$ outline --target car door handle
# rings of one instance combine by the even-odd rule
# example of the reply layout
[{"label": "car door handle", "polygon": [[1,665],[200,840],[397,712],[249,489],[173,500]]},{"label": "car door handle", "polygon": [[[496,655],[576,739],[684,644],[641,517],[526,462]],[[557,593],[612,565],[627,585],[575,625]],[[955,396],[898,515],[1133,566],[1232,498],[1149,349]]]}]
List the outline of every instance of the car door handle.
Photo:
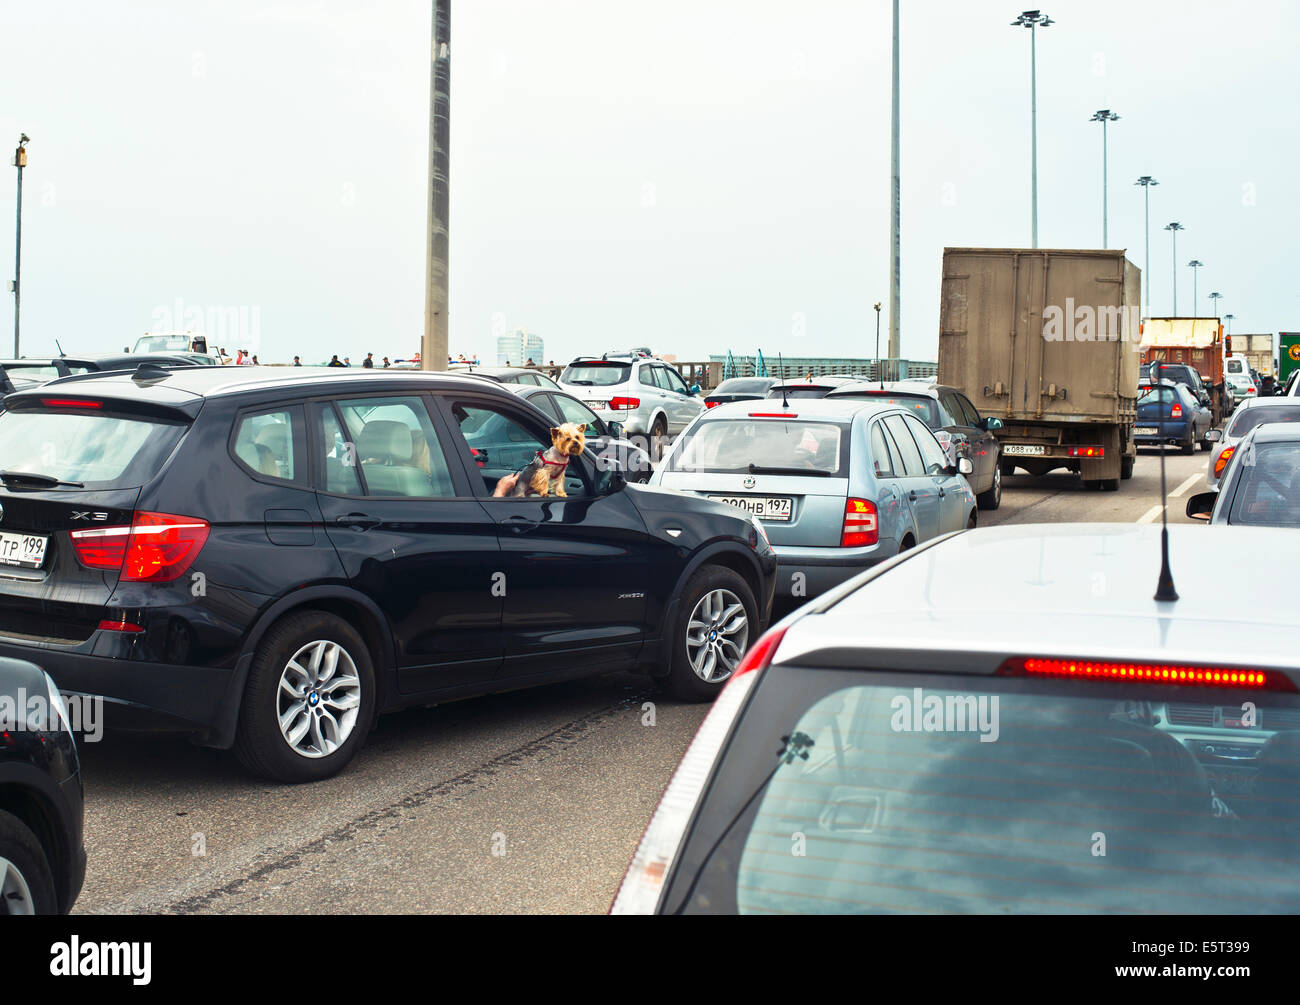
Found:
[{"label": "car door handle", "polygon": [[941,499],[945,497],[946,493],[945,489],[943,487],[939,487],[938,495]]},{"label": "car door handle", "polygon": [[917,497],[917,492],[913,489],[908,491],[908,497],[910,501],[916,501]]},{"label": "car door handle", "polygon": [[355,529],[364,530],[379,526],[383,522],[381,518],[362,513],[350,513],[336,518],[335,523]]},{"label": "car door handle", "polygon": [[504,518],[500,521],[500,525],[511,529],[518,533],[524,533],[533,530],[539,525],[539,521],[535,520],[523,515],[517,514]]}]

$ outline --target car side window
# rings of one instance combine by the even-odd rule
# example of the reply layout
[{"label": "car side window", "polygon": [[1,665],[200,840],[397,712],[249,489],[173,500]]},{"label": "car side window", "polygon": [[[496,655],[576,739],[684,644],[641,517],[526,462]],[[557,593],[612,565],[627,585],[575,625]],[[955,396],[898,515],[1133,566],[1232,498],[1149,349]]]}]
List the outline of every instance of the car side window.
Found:
[{"label": "car side window", "polygon": [[871,425],[870,432],[870,441],[875,473],[878,477],[892,477],[894,473],[892,460],[886,441],[885,434],[880,423],[876,422]]},{"label": "car side window", "polygon": [[589,409],[576,400],[562,395],[558,395],[553,397],[555,404],[559,409],[563,421],[586,425],[586,437],[601,435],[603,426],[599,418]]},{"label": "car side window", "polygon": [[656,368],[651,365],[644,365],[638,368],[638,375],[639,383],[644,386],[653,387],[659,386],[654,372]]},{"label": "car side window", "polygon": [[882,421],[891,437],[902,464],[901,472],[895,466],[895,472],[906,476],[922,476],[925,472],[925,465],[920,452],[906,425],[903,415],[888,415]]},{"label": "car side window", "polygon": [[930,430],[921,422],[908,414],[904,419],[913,436],[925,462],[925,473],[931,475],[943,474],[949,465],[944,452]]},{"label": "car side window", "polygon": [[661,372],[667,383],[666,385],[667,389],[680,393],[688,393],[688,387],[674,368],[668,367],[662,367]]},{"label": "car side window", "polygon": [[437,439],[424,400],[418,397],[347,398],[337,402],[349,451],[353,458],[366,495],[381,497],[434,498],[455,496],[454,487],[443,449]]},{"label": "car side window", "polygon": [[[481,478],[474,486],[477,496],[494,496],[500,491],[512,498],[513,488],[507,489],[501,483],[503,478],[519,474],[539,461],[538,454],[547,450],[553,444],[543,431],[536,431],[515,414],[494,404],[478,402],[453,402],[452,415],[465,440]],[[565,491],[569,497],[579,497],[592,494],[585,481],[581,463],[571,457],[565,469],[552,464],[545,469],[552,479],[550,495],[555,496],[555,478],[562,477]]]},{"label": "car side window", "polygon": [[946,413],[941,425],[966,425],[966,419],[954,395],[950,392],[942,392],[939,398],[941,414]]},{"label": "car side window", "polygon": [[976,428],[980,428],[982,420],[977,410],[965,395],[957,394],[955,396],[966,417],[966,421],[969,426]]},{"label": "car side window", "polygon": [[316,481],[316,488],[334,494],[358,496],[363,494],[358,472],[355,446],[349,443],[332,404],[325,402],[314,402],[312,406],[312,423],[317,436],[322,461]]},{"label": "car side window", "polygon": [[239,419],[234,448],[238,458],[253,471],[262,476],[288,481],[295,480],[294,427],[295,410],[279,409],[245,414]]}]

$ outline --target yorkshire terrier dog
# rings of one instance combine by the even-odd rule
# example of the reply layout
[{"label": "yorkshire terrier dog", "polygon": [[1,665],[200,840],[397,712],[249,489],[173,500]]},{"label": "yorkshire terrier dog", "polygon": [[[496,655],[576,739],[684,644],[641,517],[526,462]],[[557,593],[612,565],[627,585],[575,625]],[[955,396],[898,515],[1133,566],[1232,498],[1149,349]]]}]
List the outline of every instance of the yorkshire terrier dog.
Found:
[{"label": "yorkshire terrier dog", "polygon": [[538,451],[535,459],[520,471],[510,496],[550,496],[552,488],[557,497],[568,497],[565,488],[565,474],[570,457],[579,455],[584,451],[586,424],[565,423],[559,427],[553,427],[549,430],[553,445],[545,451]]}]

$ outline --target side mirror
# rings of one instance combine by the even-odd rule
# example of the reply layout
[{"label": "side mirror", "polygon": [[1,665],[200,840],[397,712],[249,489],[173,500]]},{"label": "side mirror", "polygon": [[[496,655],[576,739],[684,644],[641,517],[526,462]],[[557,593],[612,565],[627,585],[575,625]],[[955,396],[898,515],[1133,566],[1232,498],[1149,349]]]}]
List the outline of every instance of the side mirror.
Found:
[{"label": "side mirror", "polygon": [[1186,514],[1189,518],[1206,522],[1210,521],[1218,496],[1217,491],[1207,491],[1189,497],[1186,507]]},{"label": "side mirror", "polygon": [[603,496],[611,495],[624,490],[627,484],[626,476],[620,466],[613,464],[602,473],[598,483],[598,493]]},{"label": "side mirror", "polygon": [[989,416],[984,419],[982,424],[984,429],[991,432],[1003,428],[1003,423],[1000,418]]},{"label": "side mirror", "polygon": [[1216,428],[1211,428],[1205,435],[1205,440],[1209,442],[1217,442],[1221,440],[1223,436],[1222,431]]},{"label": "side mirror", "polygon": [[969,458],[963,457],[958,460],[957,468],[958,472],[963,475],[973,475],[974,467],[972,462]]},{"label": "side mirror", "polygon": [[609,438],[620,440],[624,438],[624,428],[621,422],[614,420],[608,420],[605,422],[606,434]]}]

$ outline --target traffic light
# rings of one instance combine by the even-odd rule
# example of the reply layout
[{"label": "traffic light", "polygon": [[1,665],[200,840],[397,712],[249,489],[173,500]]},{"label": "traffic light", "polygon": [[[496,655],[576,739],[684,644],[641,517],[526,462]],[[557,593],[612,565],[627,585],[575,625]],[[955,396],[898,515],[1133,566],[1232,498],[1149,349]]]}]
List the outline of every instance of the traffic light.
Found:
[{"label": "traffic light", "polygon": [[1224,340],[1225,350],[1225,355],[1232,355],[1232,344],[1230,335],[1226,335]]}]

